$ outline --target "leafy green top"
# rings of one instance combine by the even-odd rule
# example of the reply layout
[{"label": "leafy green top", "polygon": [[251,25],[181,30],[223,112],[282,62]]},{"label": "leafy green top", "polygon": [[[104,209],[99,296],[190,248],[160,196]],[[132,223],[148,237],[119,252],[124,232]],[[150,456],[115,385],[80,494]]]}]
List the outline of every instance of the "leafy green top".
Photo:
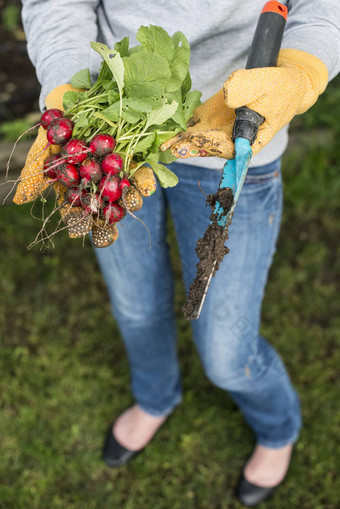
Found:
[{"label": "leafy green top", "polygon": [[175,159],[170,153],[159,153],[159,146],[179,132],[186,130],[187,123],[200,103],[201,92],[191,90],[191,80],[189,71],[190,49],[187,39],[181,32],[176,32],[171,38],[163,28],[152,25],[148,27],[140,26],[136,37],[140,44],[130,49],[127,37],[116,43],[114,49],[109,49],[105,44],[92,42],[91,47],[102,56],[103,60],[97,81],[92,84],[89,69],[84,69],[76,73],[70,81],[73,87],[85,90],[81,92],[67,92],[64,96],[65,114],[75,122],[74,136],[88,141],[100,131],[115,136],[117,143],[116,150],[123,158],[125,163],[124,172],[128,174],[132,158],[137,164],[133,171],[145,163],[151,166],[163,187],[175,186],[178,181],[177,177],[161,163],[168,163]]}]

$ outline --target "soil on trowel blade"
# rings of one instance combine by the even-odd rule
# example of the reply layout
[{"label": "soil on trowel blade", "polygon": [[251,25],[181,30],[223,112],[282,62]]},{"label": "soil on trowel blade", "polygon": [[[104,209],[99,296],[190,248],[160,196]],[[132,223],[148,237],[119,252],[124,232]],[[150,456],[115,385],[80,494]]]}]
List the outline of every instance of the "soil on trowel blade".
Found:
[{"label": "soil on trowel blade", "polygon": [[230,188],[225,189],[220,189],[214,194],[207,195],[206,204],[212,207],[212,212],[210,216],[210,224],[205,232],[204,236],[197,241],[195,251],[200,261],[196,265],[197,269],[196,276],[189,290],[187,302],[183,305],[182,310],[186,319],[191,320],[196,318],[196,312],[199,306],[205,290],[207,282],[212,272],[212,278],[218,269],[221,262],[229,250],[224,244],[228,238],[228,227],[232,219],[230,219],[226,228],[217,224],[217,216],[214,212],[216,201],[218,201],[222,207],[226,216],[233,204],[234,200],[233,194]]}]

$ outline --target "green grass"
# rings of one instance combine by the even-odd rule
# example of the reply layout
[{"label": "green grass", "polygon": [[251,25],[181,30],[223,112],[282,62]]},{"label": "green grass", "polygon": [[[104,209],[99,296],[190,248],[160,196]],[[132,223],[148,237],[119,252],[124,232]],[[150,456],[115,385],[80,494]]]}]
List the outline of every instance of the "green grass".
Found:
[{"label": "green grass", "polygon": [[[253,437],[229,396],[209,383],[204,376],[192,342],[189,325],[181,317],[180,306],[184,299],[177,249],[172,254],[176,278],[176,308],[180,333],[179,346],[184,388],[184,401],[144,453],[128,466],[114,470],[107,469],[100,459],[103,437],[110,420],[130,403],[128,366],[118,330],[112,318],[107,294],[90,245],[68,239],[65,232],[57,238],[55,249],[42,254],[37,248],[29,252],[25,249],[37,232],[37,223],[29,216],[29,208],[7,205],[0,210],[1,249],[0,254],[0,507],[8,509],[100,509],[113,508],[138,509],[238,509],[232,491],[242,466],[253,446]],[[339,236],[339,146],[336,142],[340,133],[339,81],[336,81],[308,115],[296,120],[293,127],[295,143],[284,159],[285,208],[281,235],[265,298],[262,329],[283,357],[302,399],[304,425],[287,479],[273,499],[262,506],[274,509],[334,509],[339,506],[336,473],[340,417],[337,412],[339,383],[339,310],[336,304],[336,285],[339,278],[337,243]]]}]

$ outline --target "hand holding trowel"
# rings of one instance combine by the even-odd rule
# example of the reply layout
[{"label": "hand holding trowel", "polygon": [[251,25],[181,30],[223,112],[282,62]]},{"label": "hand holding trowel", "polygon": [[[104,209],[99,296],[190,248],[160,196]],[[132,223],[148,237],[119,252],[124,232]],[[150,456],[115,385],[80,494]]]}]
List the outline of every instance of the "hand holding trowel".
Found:
[{"label": "hand holding trowel", "polygon": [[163,151],[171,148],[171,152],[176,156],[182,158],[202,156],[218,156],[228,160],[224,168],[218,192],[208,197],[207,202],[214,208],[210,217],[211,222],[203,238],[198,240],[196,250],[200,261],[197,265],[197,275],[190,289],[188,300],[184,308],[185,316],[190,319],[199,317],[211,278],[218,269],[220,262],[228,251],[224,244],[228,237],[227,230],[245,178],[251,157],[259,152],[275,135],[281,129],[291,121],[295,115],[304,113],[315,103],[318,97],[326,88],[328,81],[328,72],[324,63],[314,55],[298,49],[280,49],[288,9],[279,1],[269,1],[265,5],[259,19],[247,62],[247,68],[232,73],[221,90],[197,108],[186,132],[177,135],[162,146]]}]

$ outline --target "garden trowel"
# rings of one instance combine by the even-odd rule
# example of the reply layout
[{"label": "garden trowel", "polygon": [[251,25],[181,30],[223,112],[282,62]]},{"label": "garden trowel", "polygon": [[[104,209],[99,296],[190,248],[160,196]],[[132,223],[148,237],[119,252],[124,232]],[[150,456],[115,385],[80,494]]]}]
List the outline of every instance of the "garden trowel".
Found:
[{"label": "garden trowel", "polygon": [[[228,235],[228,228],[245,180],[252,155],[251,146],[256,139],[259,127],[266,120],[263,116],[244,106],[235,110],[236,116],[233,131],[233,140],[235,144],[235,159],[227,160],[224,166],[219,189],[215,196],[217,197],[214,207],[214,220],[221,229],[219,235],[223,245]],[[265,5],[259,18],[246,65],[246,69],[276,66],[288,12],[287,7],[278,1],[269,1]],[[197,319],[200,315],[211,279],[215,274],[221,260],[212,256],[210,273],[202,278],[202,273],[207,274],[206,269],[207,260],[209,260],[209,253],[204,252],[205,261],[200,260],[197,266],[196,280],[200,278],[199,284],[192,283],[187,302],[183,307],[184,314],[187,319]],[[228,207],[218,199],[222,196],[223,190],[232,193],[233,200]],[[212,254],[216,248],[216,242],[212,242],[211,248]],[[204,262],[205,270],[201,270]],[[228,250],[224,247],[226,255]]]}]

